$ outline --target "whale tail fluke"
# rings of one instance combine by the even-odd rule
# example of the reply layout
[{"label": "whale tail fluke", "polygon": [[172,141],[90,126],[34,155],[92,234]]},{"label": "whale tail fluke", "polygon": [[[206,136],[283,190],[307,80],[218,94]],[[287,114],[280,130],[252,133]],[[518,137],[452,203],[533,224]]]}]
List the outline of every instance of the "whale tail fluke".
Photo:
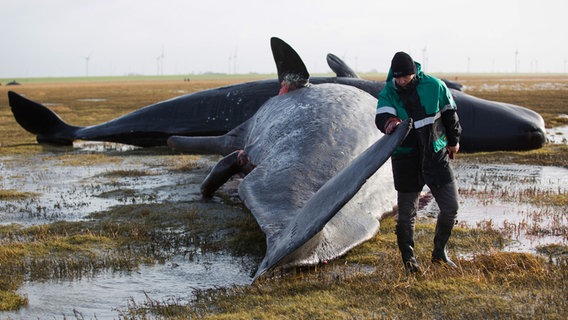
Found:
[{"label": "whale tail fluke", "polygon": [[27,131],[36,135],[37,142],[60,145],[71,145],[73,141],[73,133],[80,127],[71,126],[66,123],[55,113],[43,105],[28,99],[12,91],[8,91],[8,97],[12,112],[17,122]]}]

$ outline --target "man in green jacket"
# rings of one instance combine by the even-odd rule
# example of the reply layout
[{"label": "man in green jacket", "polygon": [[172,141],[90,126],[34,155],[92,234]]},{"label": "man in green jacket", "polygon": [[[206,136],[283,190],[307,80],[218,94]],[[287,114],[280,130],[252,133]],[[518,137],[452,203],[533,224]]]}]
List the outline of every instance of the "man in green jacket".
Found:
[{"label": "man in green jacket", "polygon": [[453,172],[449,162],[459,150],[459,142],[461,128],[456,110],[456,105],[446,85],[437,78],[423,73],[420,64],[414,61],[407,53],[399,52],[394,55],[385,87],[379,94],[375,122],[377,128],[386,134],[392,133],[401,121],[409,118],[413,118],[413,127],[409,134],[392,156],[392,166],[395,188],[397,190],[398,214],[396,229],[397,241],[405,268],[410,272],[418,272],[419,266],[414,254],[414,228],[418,206],[418,199],[424,185],[428,186],[440,209],[437,221],[432,254],[432,262],[445,263],[452,267],[457,267],[447,256],[445,248],[456,220],[458,209],[458,192]]}]

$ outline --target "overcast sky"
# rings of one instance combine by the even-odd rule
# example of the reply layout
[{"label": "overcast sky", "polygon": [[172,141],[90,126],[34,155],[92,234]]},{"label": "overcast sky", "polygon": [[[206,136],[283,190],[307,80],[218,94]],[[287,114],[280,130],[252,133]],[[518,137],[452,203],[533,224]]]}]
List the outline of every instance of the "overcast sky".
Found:
[{"label": "overcast sky", "polygon": [[177,0],[0,0],[1,43],[0,52],[0,78],[86,76],[140,74],[241,73],[272,73],[276,72],[269,45],[270,37],[277,36],[289,43],[302,57],[311,73],[329,72],[325,58],[327,53],[333,53],[342,58],[357,72],[387,72],[393,54],[400,50],[408,52],[430,72],[551,72],[566,73],[568,54],[567,0],[393,0],[389,1],[373,0],[302,0],[298,1],[232,0],[207,1]]}]

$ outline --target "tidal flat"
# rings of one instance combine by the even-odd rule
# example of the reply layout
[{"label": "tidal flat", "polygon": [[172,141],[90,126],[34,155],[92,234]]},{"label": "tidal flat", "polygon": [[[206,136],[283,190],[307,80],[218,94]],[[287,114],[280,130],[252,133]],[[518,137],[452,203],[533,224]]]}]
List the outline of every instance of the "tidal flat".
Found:
[{"label": "tidal flat", "polygon": [[[568,314],[567,296],[568,270],[568,150],[562,128],[568,125],[568,79],[554,76],[494,77],[447,76],[466,85],[466,92],[479,97],[522,105],[542,114],[555,142],[535,151],[460,154],[455,164],[460,188],[460,223],[449,243],[450,254],[459,265],[459,270],[449,270],[429,263],[436,207],[432,201],[424,201],[417,230],[417,256],[425,271],[416,277],[404,274],[397,249],[392,215],[385,215],[378,235],[341,258],[320,266],[275,271],[271,276],[250,285],[250,277],[264,253],[264,238],[253,218],[235,195],[236,179],[211,200],[201,199],[199,185],[218,157],[180,154],[167,148],[138,148],[119,144],[79,141],[72,148],[40,145],[15,122],[7,104],[7,87],[0,87],[0,311],[0,318],[96,319],[109,318],[141,319],[232,318],[434,318],[539,318],[564,319]],[[49,106],[70,124],[87,125],[103,122],[157,101],[246,79],[180,81],[112,81],[77,83],[29,83],[13,89]]]}]

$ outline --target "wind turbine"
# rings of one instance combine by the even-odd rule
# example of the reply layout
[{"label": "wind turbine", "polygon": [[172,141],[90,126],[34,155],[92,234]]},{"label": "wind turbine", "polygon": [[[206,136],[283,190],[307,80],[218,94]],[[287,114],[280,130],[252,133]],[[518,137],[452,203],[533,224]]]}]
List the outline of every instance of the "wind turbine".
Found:
[{"label": "wind turbine", "polygon": [[515,54],[515,73],[518,73],[518,56],[519,52],[518,49],[516,49]]},{"label": "wind turbine", "polygon": [[90,76],[89,75],[89,64],[90,58],[92,54],[92,52],[87,56],[83,57],[85,60],[85,67],[86,77]]},{"label": "wind turbine", "polygon": [[422,58],[423,70],[427,70],[427,47],[425,46],[422,50]]},{"label": "wind turbine", "polygon": [[233,56],[229,55],[228,60],[228,74],[231,74],[232,64],[232,57]]},{"label": "wind turbine", "polygon": [[233,61],[234,67],[233,65],[234,70],[234,74],[238,73],[237,72],[237,53],[238,47],[235,47],[235,51],[233,57]]},{"label": "wind turbine", "polygon": [[157,60],[157,74],[159,75],[163,75],[163,67],[164,53],[164,49],[162,45],[162,50],[160,55],[156,58]]}]

